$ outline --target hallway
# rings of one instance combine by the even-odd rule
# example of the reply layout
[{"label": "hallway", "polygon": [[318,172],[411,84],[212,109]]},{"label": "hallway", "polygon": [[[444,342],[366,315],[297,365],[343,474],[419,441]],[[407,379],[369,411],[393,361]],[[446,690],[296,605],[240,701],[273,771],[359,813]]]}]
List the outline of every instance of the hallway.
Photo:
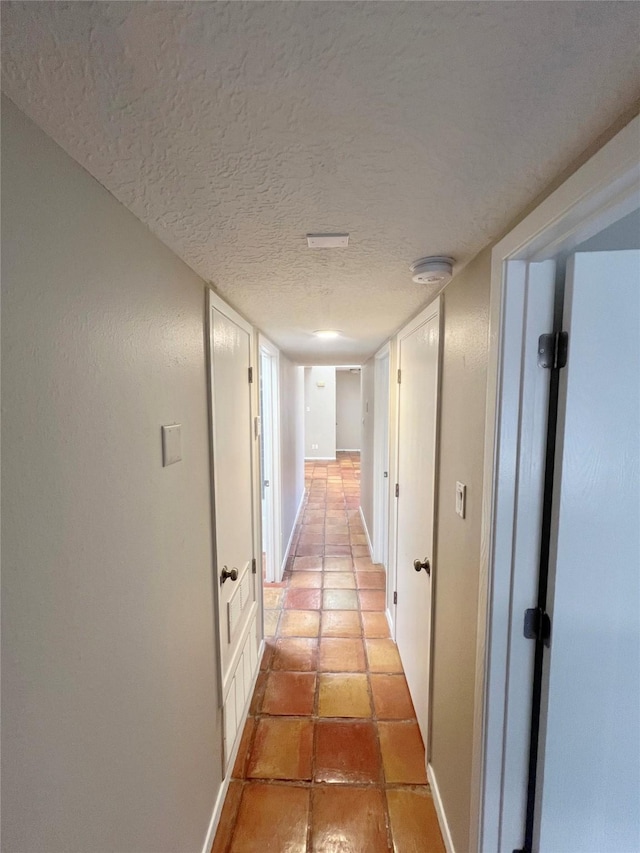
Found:
[{"label": "hallway", "polygon": [[360,454],[342,452],[335,462],[307,462],[305,503],[283,583],[264,585],[266,648],[212,853],[261,853],[267,851],[294,853],[387,853],[439,853],[444,849],[425,773],[424,750],[395,644],[390,638],[385,612],[385,577],[381,567],[371,562],[359,511]]}]

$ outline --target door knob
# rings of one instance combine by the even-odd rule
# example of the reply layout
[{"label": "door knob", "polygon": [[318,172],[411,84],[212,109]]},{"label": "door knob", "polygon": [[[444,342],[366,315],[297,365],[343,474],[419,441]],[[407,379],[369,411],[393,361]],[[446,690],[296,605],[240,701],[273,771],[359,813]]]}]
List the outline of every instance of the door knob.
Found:
[{"label": "door knob", "polygon": [[426,557],[422,563],[419,559],[415,559],[413,564],[416,572],[420,572],[423,568],[426,572],[429,576],[431,572],[430,562]]},{"label": "door knob", "polygon": [[229,570],[227,566],[223,566],[223,568],[220,577],[220,585],[224,584],[227,579],[231,579],[232,581],[236,581],[238,577],[238,570],[235,568]]}]

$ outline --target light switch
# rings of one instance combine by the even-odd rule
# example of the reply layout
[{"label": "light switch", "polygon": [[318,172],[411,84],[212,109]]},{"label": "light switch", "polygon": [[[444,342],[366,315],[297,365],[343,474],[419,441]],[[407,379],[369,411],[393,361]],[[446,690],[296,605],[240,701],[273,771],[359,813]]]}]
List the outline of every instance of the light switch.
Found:
[{"label": "light switch", "polygon": [[182,460],[181,447],[181,424],[174,424],[170,425],[162,426],[163,468]]},{"label": "light switch", "polygon": [[465,519],[466,507],[466,485],[460,482],[456,482],[456,512],[461,518]]}]

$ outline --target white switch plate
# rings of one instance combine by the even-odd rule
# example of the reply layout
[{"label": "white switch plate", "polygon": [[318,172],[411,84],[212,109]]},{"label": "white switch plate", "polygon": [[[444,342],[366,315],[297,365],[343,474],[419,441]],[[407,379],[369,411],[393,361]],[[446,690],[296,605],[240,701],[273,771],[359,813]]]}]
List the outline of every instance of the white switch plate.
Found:
[{"label": "white switch plate", "polygon": [[179,462],[182,458],[181,447],[181,424],[173,424],[171,425],[162,426],[163,467]]},{"label": "white switch plate", "polygon": [[460,482],[456,482],[456,514],[464,519],[466,512],[466,485]]}]

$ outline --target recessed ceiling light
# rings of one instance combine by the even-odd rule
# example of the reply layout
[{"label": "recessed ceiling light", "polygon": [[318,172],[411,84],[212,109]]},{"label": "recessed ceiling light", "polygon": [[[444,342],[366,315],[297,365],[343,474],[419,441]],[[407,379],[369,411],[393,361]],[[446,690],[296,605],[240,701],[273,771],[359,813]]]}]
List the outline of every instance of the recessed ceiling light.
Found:
[{"label": "recessed ceiling light", "polygon": [[340,333],[338,330],[317,330],[312,333],[316,336],[323,339],[330,339],[334,338],[339,337]]},{"label": "recessed ceiling light", "polygon": [[348,246],[349,234],[307,234],[307,242],[309,248],[339,248]]},{"label": "recessed ceiling light", "polygon": [[432,256],[420,259],[411,265],[412,279],[415,283],[430,285],[444,285],[452,278],[454,259],[444,256]]}]

